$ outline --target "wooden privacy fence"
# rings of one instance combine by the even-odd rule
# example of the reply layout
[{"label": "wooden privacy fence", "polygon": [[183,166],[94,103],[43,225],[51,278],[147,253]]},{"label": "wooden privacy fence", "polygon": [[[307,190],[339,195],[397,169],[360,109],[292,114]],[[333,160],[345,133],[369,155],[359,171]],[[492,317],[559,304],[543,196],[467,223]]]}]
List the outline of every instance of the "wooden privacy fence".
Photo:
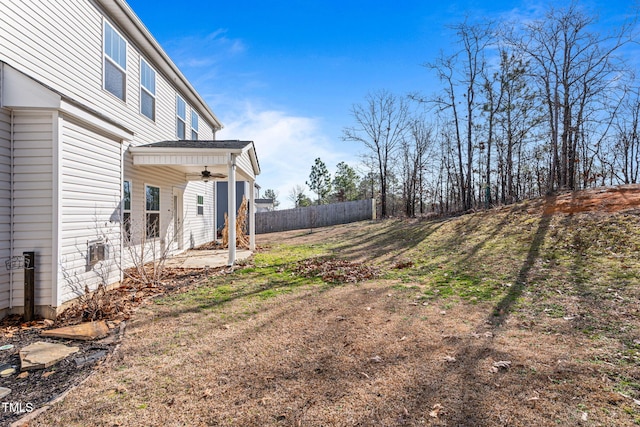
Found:
[{"label": "wooden privacy fence", "polygon": [[256,234],[260,234],[283,231],[301,229],[308,229],[352,222],[375,219],[375,199],[362,200],[329,204],[327,205],[316,205],[307,207],[284,210],[264,212],[260,212],[256,213]]}]

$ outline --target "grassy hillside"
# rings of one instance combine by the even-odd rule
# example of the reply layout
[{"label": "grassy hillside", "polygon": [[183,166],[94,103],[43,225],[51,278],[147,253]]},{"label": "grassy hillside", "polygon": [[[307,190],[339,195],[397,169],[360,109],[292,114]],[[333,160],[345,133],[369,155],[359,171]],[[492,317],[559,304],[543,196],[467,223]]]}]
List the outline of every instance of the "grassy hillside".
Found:
[{"label": "grassy hillside", "polygon": [[495,426],[640,426],[640,213],[635,206],[621,206],[606,213],[596,205],[573,201],[572,209],[559,197],[448,219],[358,223],[307,232],[287,232],[257,237],[262,250],[235,273],[218,275],[193,290],[163,298],[139,312],[117,358],[34,425],[139,425],[143,425],[334,426],[370,425]]}]

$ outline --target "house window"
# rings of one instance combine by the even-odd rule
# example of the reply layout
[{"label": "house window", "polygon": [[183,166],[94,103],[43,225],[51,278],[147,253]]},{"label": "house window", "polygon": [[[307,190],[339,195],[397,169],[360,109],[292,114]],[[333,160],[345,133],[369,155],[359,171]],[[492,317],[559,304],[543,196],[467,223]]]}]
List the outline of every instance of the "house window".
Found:
[{"label": "house window", "polygon": [[104,89],[124,101],[126,97],[126,54],[127,46],[126,42],[109,23],[104,21],[103,54],[103,81]]},{"label": "house window", "polygon": [[204,215],[204,196],[200,195],[197,195],[197,215]]},{"label": "house window", "polygon": [[146,202],[146,238],[155,238],[160,237],[160,189],[157,187],[147,185],[145,186]]},{"label": "house window", "polygon": [[140,66],[140,109],[141,113],[155,122],[155,110],[156,102],[155,98],[156,92],[155,86],[156,80],[156,73],[148,64],[144,59],[141,59]]},{"label": "house window", "polygon": [[198,140],[198,116],[196,112],[192,110],[191,117],[191,139],[194,140]]},{"label": "house window", "polygon": [[122,204],[123,212],[123,225],[124,239],[126,243],[131,241],[131,181],[123,181],[123,200]]},{"label": "house window", "polygon": [[176,97],[176,135],[179,140],[185,140],[186,118],[186,104],[184,100],[178,95]]}]

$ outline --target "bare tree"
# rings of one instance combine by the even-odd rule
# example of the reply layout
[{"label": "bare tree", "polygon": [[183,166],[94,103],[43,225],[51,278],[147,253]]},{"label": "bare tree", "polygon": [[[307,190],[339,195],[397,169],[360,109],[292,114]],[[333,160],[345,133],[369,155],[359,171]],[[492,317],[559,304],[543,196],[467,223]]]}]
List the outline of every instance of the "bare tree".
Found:
[{"label": "bare tree", "polygon": [[624,103],[620,117],[616,122],[615,127],[616,128],[612,153],[614,157],[613,162],[615,165],[615,174],[623,184],[638,183],[640,175],[640,88],[634,88],[630,93]]},{"label": "bare tree", "polygon": [[408,103],[402,98],[396,96],[385,90],[382,90],[367,96],[364,104],[353,105],[351,112],[356,124],[354,127],[343,128],[343,140],[362,143],[372,154],[377,164],[377,171],[380,181],[381,217],[387,217],[387,194],[391,169],[399,146],[407,134],[410,116]]},{"label": "bare tree", "polygon": [[311,205],[311,201],[307,195],[305,194],[305,190],[304,186],[299,185],[295,185],[290,191],[288,197],[289,200],[294,203],[294,207],[298,208],[299,207],[305,207]]},{"label": "bare tree", "polygon": [[601,104],[607,100],[600,95],[616,90],[617,82],[624,71],[621,61],[614,55],[622,46],[630,41],[630,23],[623,25],[617,33],[604,36],[590,30],[595,21],[594,17],[588,15],[573,1],[569,6],[563,9],[550,8],[544,19],[532,21],[525,24],[522,35],[513,33],[507,38],[511,44],[530,58],[532,66],[532,75],[538,84],[546,112],[546,118],[549,131],[551,163],[549,185],[551,191],[556,187],[575,189],[576,183],[579,141],[586,135],[582,134],[586,120],[602,120],[602,115],[594,112],[607,113],[613,110],[609,107]]},{"label": "bare tree", "polygon": [[416,216],[416,204],[419,204],[419,210],[421,214],[424,213],[424,191],[425,177],[428,154],[432,146],[432,129],[421,119],[416,119],[411,122],[410,127],[410,135],[401,143],[402,159],[403,201],[405,213],[408,217],[412,217]]},{"label": "bare tree", "polygon": [[[437,106],[441,112],[448,111],[452,114],[451,123],[455,131],[455,135],[457,162],[457,178],[459,187],[460,201],[464,210],[470,209],[473,204],[473,182],[472,178],[474,159],[474,142],[480,139],[478,133],[477,118],[480,109],[486,104],[476,97],[482,92],[482,79],[486,66],[485,54],[487,49],[496,40],[492,22],[472,25],[465,22],[451,27],[455,32],[458,38],[458,42],[462,47],[458,53],[449,56],[443,55],[435,62],[426,64],[427,68],[433,70],[444,85],[443,95],[429,101]],[[462,111],[458,105],[462,103]]]}]

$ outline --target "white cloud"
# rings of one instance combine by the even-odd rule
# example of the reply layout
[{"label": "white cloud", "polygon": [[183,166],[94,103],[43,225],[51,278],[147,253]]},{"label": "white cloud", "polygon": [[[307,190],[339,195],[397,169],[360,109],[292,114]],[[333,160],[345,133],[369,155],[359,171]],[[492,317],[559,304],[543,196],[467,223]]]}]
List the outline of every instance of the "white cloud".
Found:
[{"label": "white cloud", "polygon": [[203,36],[192,34],[179,38],[175,38],[164,42],[163,45],[172,58],[179,67],[187,69],[196,69],[200,71],[207,68],[221,64],[233,57],[241,55],[246,51],[246,47],[242,40],[226,37],[227,30],[223,29],[219,29]]},{"label": "white cloud", "polygon": [[[341,151],[324,133],[319,119],[292,115],[282,111],[257,108],[247,101],[237,113],[226,115],[225,128],[216,135],[216,139],[237,139],[254,141],[261,168],[261,174],[257,180],[263,191],[269,188],[279,192],[280,208],[293,207],[287,196],[295,185],[304,185],[316,157],[320,157],[327,165],[330,171],[334,170],[337,163],[348,158],[351,155]],[[311,192],[306,193],[312,198]]]}]

